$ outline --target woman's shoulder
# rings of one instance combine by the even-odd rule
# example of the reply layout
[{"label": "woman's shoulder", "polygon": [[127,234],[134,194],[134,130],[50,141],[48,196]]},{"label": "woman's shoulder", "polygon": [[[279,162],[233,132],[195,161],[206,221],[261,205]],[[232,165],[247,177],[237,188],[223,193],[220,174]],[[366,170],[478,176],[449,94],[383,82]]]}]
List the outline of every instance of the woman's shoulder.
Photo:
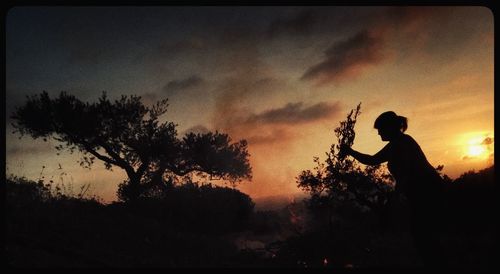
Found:
[{"label": "woman's shoulder", "polygon": [[404,140],[405,146],[406,146],[410,149],[419,151],[421,152],[422,150],[420,146],[416,140],[411,136],[407,134],[403,134],[404,136],[405,142]]},{"label": "woman's shoulder", "polygon": [[407,142],[417,143],[415,139],[411,136],[405,133],[403,133],[402,136],[402,140],[406,141]]},{"label": "woman's shoulder", "polygon": [[396,146],[411,147],[419,147],[419,146],[415,139],[411,136],[407,134],[403,133],[397,140],[395,143]]}]

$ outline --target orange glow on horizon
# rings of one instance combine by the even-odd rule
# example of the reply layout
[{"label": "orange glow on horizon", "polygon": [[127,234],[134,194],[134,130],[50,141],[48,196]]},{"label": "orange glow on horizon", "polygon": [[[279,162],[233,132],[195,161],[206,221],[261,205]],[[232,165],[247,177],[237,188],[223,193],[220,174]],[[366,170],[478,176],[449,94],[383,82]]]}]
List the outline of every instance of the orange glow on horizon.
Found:
[{"label": "orange glow on horizon", "polygon": [[485,161],[493,160],[492,159],[494,152],[494,138],[491,133],[487,132],[472,132],[463,135],[459,142],[462,144],[463,150],[463,154],[462,159],[466,160]]}]

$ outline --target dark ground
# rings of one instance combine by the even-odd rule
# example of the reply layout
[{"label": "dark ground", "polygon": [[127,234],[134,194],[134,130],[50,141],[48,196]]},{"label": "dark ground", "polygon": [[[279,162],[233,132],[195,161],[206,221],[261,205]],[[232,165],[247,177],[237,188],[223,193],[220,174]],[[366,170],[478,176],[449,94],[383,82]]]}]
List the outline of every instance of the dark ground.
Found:
[{"label": "dark ground", "polygon": [[[334,225],[329,227],[322,221],[308,213],[307,207],[300,201],[267,211],[260,207],[256,210],[252,201],[236,190],[201,188],[181,189],[168,199],[160,200],[145,200],[135,204],[117,203],[105,205],[92,198],[84,197],[70,197],[52,192],[39,184],[18,178],[6,179],[5,250],[7,266],[16,268],[47,267],[280,267],[318,267],[372,269],[410,269],[422,266],[404,222],[382,229],[376,215],[369,212],[352,219],[335,217]],[[492,169],[458,178],[447,190],[447,208],[441,240],[446,252],[443,258],[447,266],[458,269],[492,269],[496,264],[496,218],[497,194]]]}]

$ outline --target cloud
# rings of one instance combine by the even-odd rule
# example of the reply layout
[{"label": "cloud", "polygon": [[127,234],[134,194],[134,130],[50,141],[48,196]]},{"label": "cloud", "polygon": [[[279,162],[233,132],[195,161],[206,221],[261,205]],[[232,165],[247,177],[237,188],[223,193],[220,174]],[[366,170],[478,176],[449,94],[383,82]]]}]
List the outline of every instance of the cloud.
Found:
[{"label": "cloud", "polygon": [[[424,58],[421,53],[429,49],[429,40],[435,41],[444,35],[449,36],[448,31],[440,25],[445,25],[456,9],[450,7],[389,7],[375,10],[366,16],[360,18],[357,22],[347,20],[345,25],[339,26],[340,30],[359,29],[357,33],[342,41],[336,42],[326,50],[324,60],[306,69],[300,80],[313,81],[320,85],[330,83],[338,84],[346,80],[358,76],[365,71],[367,67],[376,65],[385,61],[395,53],[386,45],[394,43],[403,44],[405,49],[398,53],[405,58]],[[323,22],[331,26],[336,20]],[[359,11],[352,11],[347,14],[354,15]],[[433,43],[435,45],[440,43]]]},{"label": "cloud", "polygon": [[[488,155],[487,159],[490,163],[491,162],[494,160],[494,150],[493,146],[494,142],[494,138],[492,137],[487,136],[478,144],[485,147],[483,148],[487,151],[485,153],[489,154]],[[466,155],[462,157],[462,160],[466,160],[464,161],[476,159],[479,157],[475,156]]]},{"label": "cloud", "polygon": [[[296,132],[293,127],[298,124],[302,125],[331,117],[335,114],[331,104],[308,105],[304,102],[279,105],[275,108],[270,108],[259,111],[254,110],[256,106],[267,105],[271,102],[283,102],[283,96],[284,92],[292,95],[297,101],[302,100],[292,93],[297,90],[296,85],[291,85],[287,79],[280,78],[275,68],[267,63],[267,59],[260,47],[269,41],[269,33],[277,36],[286,35],[290,36],[301,35],[301,31],[306,31],[310,28],[316,28],[318,23],[313,16],[317,11],[300,11],[294,15],[273,21],[262,29],[255,25],[234,26],[230,25],[222,29],[212,40],[215,46],[213,62],[206,65],[211,65],[218,74],[224,76],[217,79],[211,92],[214,96],[215,102],[215,110],[212,121],[213,128],[229,134],[234,139],[246,139],[250,145],[285,144],[296,137]],[[306,21],[309,26],[303,29],[297,24]]]},{"label": "cloud", "polygon": [[296,87],[288,83],[288,81],[277,76],[275,71],[270,65],[266,63],[259,48],[264,34],[251,29],[239,29],[229,26],[221,35],[219,40],[220,46],[224,49],[215,61],[223,74],[227,76],[218,81],[212,92],[215,96],[215,110],[212,122],[213,128],[229,134],[234,139],[246,139],[250,146],[261,145],[286,145],[297,137],[297,131],[294,127],[298,124],[304,124],[335,115],[331,104],[322,103],[312,106],[302,102],[296,102],[258,111],[254,110],[255,106],[261,105],[263,101],[274,102],[278,101],[283,102],[283,91],[292,94]]},{"label": "cloud", "polygon": [[284,107],[268,110],[258,114],[251,114],[245,122],[252,124],[258,123],[263,124],[288,124],[293,125],[302,123],[313,122],[321,119],[328,118],[339,112],[339,103],[331,104],[321,102],[309,107],[303,107],[303,102],[296,103],[287,103]]},{"label": "cloud", "polygon": [[486,137],[481,143],[481,145],[487,146],[486,147],[488,154],[489,152],[488,157],[488,162],[491,164],[493,164],[494,160],[494,147],[493,149],[494,142],[494,138],[492,137]]},{"label": "cloud", "polygon": [[339,82],[350,76],[354,76],[358,74],[367,66],[377,64],[382,61],[383,57],[382,53],[384,38],[377,33],[364,30],[343,41],[337,42],[325,51],[326,59],[318,64],[311,67],[305,72],[301,78],[303,80],[318,80],[322,83],[333,82]]},{"label": "cloud", "polygon": [[481,143],[481,145],[486,145],[488,146],[493,144],[494,142],[494,141],[492,137],[486,137]]},{"label": "cloud", "polygon": [[204,82],[204,79],[197,75],[193,75],[189,77],[184,79],[178,80],[174,80],[167,83],[163,89],[164,91],[169,92],[176,92],[174,91],[182,90],[199,86]]},{"label": "cloud", "polygon": [[306,107],[302,101],[295,103],[289,103],[282,107],[266,110],[259,113],[248,112],[243,109],[232,109],[232,114],[228,113],[227,118],[217,125],[223,130],[221,131],[229,132],[231,136],[235,136],[235,138],[246,139],[252,145],[257,145],[281,143],[285,143],[295,138],[299,126],[309,123],[311,123],[326,119],[331,119],[340,113],[340,102],[330,103],[322,102]]},{"label": "cloud", "polygon": [[295,136],[289,129],[279,128],[264,130],[259,130],[249,131],[253,134],[246,139],[248,143],[254,146],[257,145],[270,145],[280,143],[285,143],[293,139]]}]

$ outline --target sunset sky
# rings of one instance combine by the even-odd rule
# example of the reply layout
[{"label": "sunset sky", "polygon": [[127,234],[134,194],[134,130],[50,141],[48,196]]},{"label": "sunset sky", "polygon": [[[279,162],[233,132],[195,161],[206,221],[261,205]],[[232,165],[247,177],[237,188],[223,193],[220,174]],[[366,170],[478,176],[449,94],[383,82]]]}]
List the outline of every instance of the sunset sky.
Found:
[{"label": "sunset sky", "polygon": [[57,182],[72,183],[76,193],[82,184],[89,184],[92,192],[107,201],[116,199],[117,184],[126,179],[126,173],[116,167],[113,172],[105,170],[102,162],[96,162],[91,170],[82,169],[76,162],[81,154],[57,153],[54,140],[46,142],[14,134],[9,117],[12,111],[24,101],[26,96],[46,91],[53,96],[64,90],[85,101],[95,101],[104,90],[113,100],[121,95],[140,95],[146,104],[165,98],[169,99],[169,110],[161,120],[177,122],[180,137],[187,132],[219,131],[229,133],[233,140],[248,139],[254,180],[239,184],[238,189],[256,198],[273,195],[289,195],[297,192],[295,178],[301,170],[313,168],[313,156],[323,158],[335,138],[333,130],[358,103],[362,101],[361,114],[358,119],[354,149],[373,155],[384,146],[372,124],[380,113],[391,110],[409,119],[407,133],[417,139],[432,165],[445,165],[444,172],[453,178],[468,170],[478,170],[493,164],[494,116],[493,14],[485,7],[171,7],[48,7],[15,7],[8,12],[6,22],[6,173],[36,179],[42,176]]}]

